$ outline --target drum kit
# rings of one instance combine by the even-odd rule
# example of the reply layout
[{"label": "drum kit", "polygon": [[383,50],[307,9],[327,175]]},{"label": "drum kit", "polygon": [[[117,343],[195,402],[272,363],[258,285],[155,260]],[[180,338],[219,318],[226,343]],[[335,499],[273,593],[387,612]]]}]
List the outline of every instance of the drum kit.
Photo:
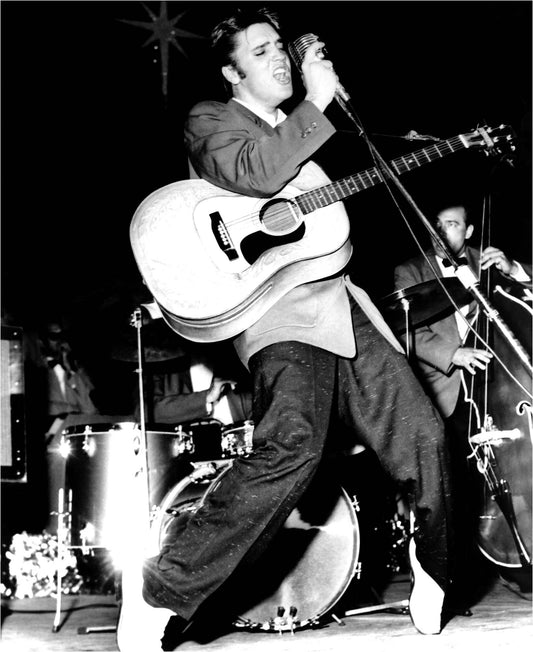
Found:
[{"label": "drum kit", "polygon": [[[139,311],[135,311],[132,321],[137,327],[137,352],[119,352],[120,358],[134,361],[139,365],[140,421],[77,425],[63,430],[59,452],[65,459],[64,486],[59,490],[58,511],[58,555],[65,547],[77,549],[85,553],[100,548],[119,553],[128,545],[128,524],[133,510],[143,509],[132,502],[128,489],[140,469],[145,471],[148,517],[150,532],[160,546],[173,520],[181,515],[198,509],[238,458],[250,455],[254,448],[253,438],[254,424],[249,420],[226,425],[215,419],[205,419],[170,425],[146,425],[142,408],[144,404],[142,361],[147,359],[143,348]],[[233,623],[234,627],[251,631],[281,632],[319,626],[322,618],[328,613],[338,620],[331,611],[361,571],[358,502],[337,482],[317,477],[298,506],[292,512],[264,557],[260,582],[256,577],[241,613]],[[428,318],[428,297],[436,288],[425,283],[408,292],[386,296],[380,307],[391,317],[398,320],[399,306],[406,298],[412,306],[410,319],[418,323]],[[354,615],[380,610],[406,611],[407,599],[399,602],[352,610],[343,615]],[[155,348],[147,360],[159,361],[178,354],[178,350],[160,351]],[[61,578],[58,571],[57,605],[53,631],[58,631],[60,620]],[[434,302],[430,313],[441,312],[446,306]],[[99,628],[85,628],[84,633],[103,630]]]},{"label": "drum kit", "polygon": [[[65,513],[69,547],[84,549],[101,547],[115,549],[116,537],[127,525],[124,518],[128,481],[137,471],[137,456],[141,448],[141,429],[139,424],[134,422],[102,423],[72,426],[63,431],[59,452],[65,459],[65,474],[64,495],[67,501],[67,508]],[[146,431],[148,468],[147,481],[151,514],[158,510],[166,495],[192,467],[194,479],[202,469],[218,468],[217,463],[226,464],[235,457],[249,454],[252,449],[253,423],[246,421],[226,426],[215,419],[204,419],[176,425],[158,425]]]},{"label": "drum kit", "polygon": [[[256,576],[242,613],[233,623],[235,627],[252,631],[290,631],[318,625],[320,620],[336,604],[360,569],[358,510],[357,500],[350,497],[342,487],[322,481],[306,493],[305,502],[293,510],[262,562],[261,580]],[[63,545],[86,554],[100,548],[110,551],[112,558],[127,548],[132,511],[143,507],[133,505],[129,488],[137,470],[142,437],[141,425],[132,421],[106,424],[78,425],[66,429],[63,433],[60,450],[65,459],[64,506],[59,512],[58,538],[63,538]],[[150,534],[160,546],[173,519],[197,509],[215,488],[237,458],[249,455],[253,450],[253,422],[246,421],[225,425],[214,419],[204,419],[182,424],[158,426],[146,430]],[[85,628],[84,633],[95,632],[97,628]],[[59,583],[57,594],[58,600],[62,589]]]}]

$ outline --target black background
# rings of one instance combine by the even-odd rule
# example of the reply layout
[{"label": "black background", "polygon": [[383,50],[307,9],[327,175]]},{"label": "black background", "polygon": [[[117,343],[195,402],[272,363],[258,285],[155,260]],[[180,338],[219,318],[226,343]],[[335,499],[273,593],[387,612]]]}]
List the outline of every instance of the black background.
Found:
[{"label": "black background", "polygon": [[[83,355],[94,366],[107,365],[116,333],[128,323],[129,311],[145,293],[129,245],[129,224],[137,205],[155,188],[188,176],[181,129],[189,108],[202,98],[223,98],[219,74],[210,67],[207,40],[177,37],[187,56],[170,46],[168,96],[162,94],[159,54],[147,40],[151,33],[121,20],[151,21],[146,8],[158,15],[159,2],[3,2],[2,11],[2,301],[5,320],[31,329],[48,314],[66,313]],[[324,40],[341,81],[352,96],[353,105],[381,155],[389,159],[426,146],[397,138],[412,129],[447,139],[482,124],[512,126],[517,147],[514,169],[474,149],[458,153],[401,177],[420,209],[430,215],[434,205],[444,199],[462,197],[474,203],[474,218],[479,220],[484,197],[491,194],[493,243],[518,260],[531,261],[531,2],[334,2],[270,2],[280,13],[290,39],[312,30]],[[419,252],[383,184],[347,200],[355,249],[349,272],[376,300],[391,291],[393,265]],[[372,166],[369,150],[335,103],[326,112],[339,131],[319,153],[319,160],[334,179]],[[169,19],[185,11],[176,27],[207,37],[214,24],[238,4],[223,2],[167,2]],[[296,98],[301,97],[302,87],[296,83]],[[429,242],[420,229],[423,245]]]}]

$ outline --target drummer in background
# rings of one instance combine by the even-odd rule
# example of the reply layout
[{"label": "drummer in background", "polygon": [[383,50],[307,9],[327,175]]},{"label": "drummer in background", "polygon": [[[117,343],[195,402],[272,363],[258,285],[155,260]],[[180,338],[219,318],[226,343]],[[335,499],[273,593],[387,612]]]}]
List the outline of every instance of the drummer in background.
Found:
[{"label": "drummer in background", "polygon": [[[173,348],[174,354],[164,361],[151,363],[147,369],[147,394],[145,402],[146,420],[155,424],[176,424],[208,418],[216,419],[226,425],[251,419],[251,391],[249,387],[249,375],[235,356],[228,357],[226,350],[220,347],[195,344],[175,335],[180,345]],[[162,319],[162,314],[155,302],[141,304],[143,325],[150,326]],[[136,395],[135,419],[139,421],[139,401]]]},{"label": "drummer in background", "polygon": [[[468,480],[468,404],[463,400],[462,385],[463,370],[472,375],[478,370],[484,370],[491,361],[492,355],[487,351],[465,346],[470,324],[474,323],[478,310],[477,302],[473,302],[462,307],[458,311],[430,324],[415,328],[413,334],[413,360],[420,379],[444,419],[454,467],[457,503],[456,510],[458,521],[456,530],[465,538],[465,559],[458,561],[455,593],[461,596],[459,607],[467,606],[464,601],[470,602],[467,589],[477,583],[471,581],[474,566],[472,557],[480,556],[475,542],[476,512],[475,505],[470,503],[473,492]],[[503,275],[521,283],[531,283],[531,272],[524,269],[524,265],[508,258],[504,252],[492,245],[482,251],[467,244],[473,234],[474,229],[466,202],[446,203],[437,213],[434,226],[459,262],[467,263],[476,274],[493,266]],[[454,267],[433,249],[397,266],[394,272],[395,289],[400,290],[432,280],[436,277],[427,260],[426,255],[441,277],[454,277]]]},{"label": "drummer in background", "polygon": [[153,385],[153,423],[180,423],[210,417],[218,420],[224,424],[230,424],[246,419],[251,419],[251,392],[242,391],[242,384],[233,378],[223,377],[214,373],[214,361],[209,359],[199,347],[198,352],[194,352],[171,365],[167,365],[158,372],[151,373]]}]

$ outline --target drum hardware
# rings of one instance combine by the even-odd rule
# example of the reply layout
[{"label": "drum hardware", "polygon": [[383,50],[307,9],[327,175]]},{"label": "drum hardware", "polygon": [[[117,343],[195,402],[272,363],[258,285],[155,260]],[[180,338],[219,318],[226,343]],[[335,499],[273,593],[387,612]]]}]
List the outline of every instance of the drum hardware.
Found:
[{"label": "drum hardware", "polygon": [[193,435],[190,430],[187,434],[183,430],[183,426],[179,425],[177,429],[177,436],[175,442],[175,450],[177,455],[190,454],[192,455],[195,451],[195,447],[193,439]]},{"label": "drum hardware", "polygon": [[58,494],[58,509],[57,513],[58,523],[57,528],[58,546],[57,550],[56,591],[56,609],[53,623],[52,632],[57,633],[60,627],[61,613],[61,588],[62,584],[61,579],[61,562],[63,558],[65,540],[63,528],[64,528],[64,492],[63,488],[60,488]]},{"label": "drum hardware", "polygon": [[[285,616],[286,610],[285,606],[278,606],[276,612],[276,616],[270,620],[263,623],[255,623],[249,619],[240,617],[233,623],[235,627],[251,630],[255,630],[259,629],[266,632],[270,631],[274,631],[281,635],[285,631],[289,631],[294,635],[296,630],[302,626],[300,621],[296,618],[298,610],[296,606],[290,606],[289,611],[287,616]],[[313,619],[309,621],[309,626],[316,627],[319,625],[318,620]]]},{"label": "drum hardware", "polygon": [[[379,601],[379,597],[373,588],[371,590],[374,596],[378,600],[378,604],[358,608],[345,611],[344,616],[346,617],[385,611],[405,615],[409,614],[409,600],[407,599],[386,603]],[[397,514],[391,521],[392,532],[396,535],[395,539],[392,543],[393,553],[396,549],[400,549],[406,538],[406,528]],[[414,512],[409,508],[409,536],[413,535],[415,527]],[[390,570],[400,571],[399,567]]]},{"label": "drum hardware", "polygon": [[[325,483],[321,480],[313,483],[303,500],[289,516],[285,524],[266,552],[261,566],[256,569],[254,585],[243,592],[244,603],[241,614],[233,621],[234,628],[255,631],[280,633],[321,627],[323,618],[342,597],[351,581],[360,574],[359,549],[359,527],[354,504],[357,500],[352,499],[342,487]],[[160,547],[173,519],[187,512],[195,512],[216,488],[222,477],[235,464],[235,458],[209,463],[199,463],[191,474],[180,481],[165,496],[152,523],[153,543]]]},{"label": "drum hardware", "polygon": [[216,461],[202,462],[193,462],[192,464],[194,471],[187,477],[194,483],[199,483],[215,479],[223,469],[228,468],[231,464],[231,460],[214,460]]},{"label": "drum hardware", "polygon": [[403,614],[408,614],[409,600],[405,599],[403,600],[394,602],[375,605],[346,611],[344,616],[351,616],[382,611],[394,610],[396,612]]},{"label": "drum hardware", "polygon": [[222,457],[239,457],[249,455],[253,450],[253,440],[254,424],[250,419],[236,424],[232,424],[223,428],[222,433],[221,441]]}]

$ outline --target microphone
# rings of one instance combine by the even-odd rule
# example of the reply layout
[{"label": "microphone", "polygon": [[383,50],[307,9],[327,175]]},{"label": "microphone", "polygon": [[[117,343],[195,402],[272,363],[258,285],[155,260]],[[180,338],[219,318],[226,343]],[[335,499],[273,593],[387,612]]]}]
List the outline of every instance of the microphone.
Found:
[{"label": "microphone", "polygon": [[[307,51],[312,44],[319,40],[319,37],[314,34],[310,33],[301,36],[288,44],[289,53],[295,64],[298,69],[301,70],[302,62]],[[346,102],[350,102],[350,95],[338,81],[337,84],[335,96],[338,101]],[[324,46],[317,54],[319,58],[326,58],[327,54],[326,48]]]}]

